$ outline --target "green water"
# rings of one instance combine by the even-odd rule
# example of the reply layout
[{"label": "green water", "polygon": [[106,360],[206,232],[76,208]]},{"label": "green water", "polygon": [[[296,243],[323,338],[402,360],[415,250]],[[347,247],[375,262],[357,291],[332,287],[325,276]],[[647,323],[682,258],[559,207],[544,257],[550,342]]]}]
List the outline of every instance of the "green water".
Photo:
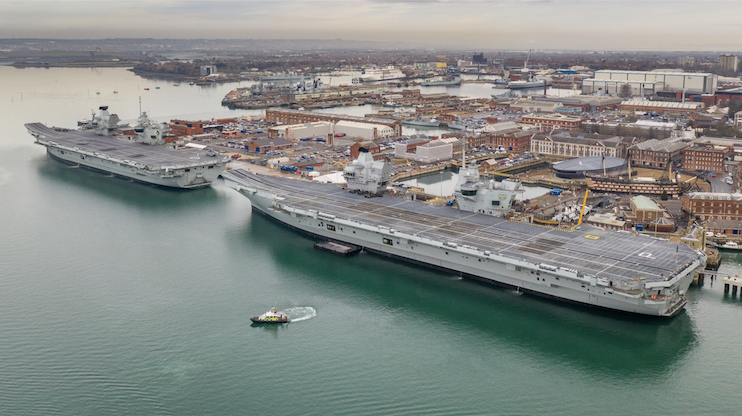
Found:
[{"label": "green water", "polygon": [[[738,358],[742,336],[742,299],[725,294],[719,281],[692,290],[686,311],[671,320],[656,320],[597,311],[524,295],[368,254],[345,258],[314,250],[310,239],[250,212],[249,201],[218,182],[211,188],[186,192],[155,188],[50,161],[21,124],[36,121],[69,126],[103,103],[123,118],[135,119],[141,94],[144,109],[156,117],[205,117],[246,114],[220,108],[219,101],[234,84],[207,89],[140,79],[121,69],[16,69],[0,66],[0,111],[3,128],[0,146],[0,415],[237,415],[456,414],[588,415],[685,414],[733,415],[742,412],[742,362]],[[275,303],[301,320],[279,327],[251,327],[249,317],[266,311]],[[739,274],[742,255],[725,254],[721,271]]]}]

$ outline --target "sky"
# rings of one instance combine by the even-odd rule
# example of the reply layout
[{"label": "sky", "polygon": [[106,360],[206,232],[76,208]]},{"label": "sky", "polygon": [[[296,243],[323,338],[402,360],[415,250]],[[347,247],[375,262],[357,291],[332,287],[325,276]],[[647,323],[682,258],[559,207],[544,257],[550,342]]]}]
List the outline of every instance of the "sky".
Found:
[{"label": "sky", "polygon": [[410,0],[406,1],[378,0],[170,1],[153,0],[35,1],[0,1],[0,38],[98,39],[103,38],[260,39],[336,39],[389,42],[440,49],[459,48],[473,50],[546,49],[599,50],[738,51],[742,49],[742,0],[508,0]]}]

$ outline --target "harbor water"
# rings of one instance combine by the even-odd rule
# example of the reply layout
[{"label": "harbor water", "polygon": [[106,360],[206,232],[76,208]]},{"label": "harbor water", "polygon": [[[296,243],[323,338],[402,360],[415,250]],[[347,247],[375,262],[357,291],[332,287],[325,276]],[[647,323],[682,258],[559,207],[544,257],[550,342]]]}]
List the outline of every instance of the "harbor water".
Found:
[{"label": "harbor water", "polygon": [[[742,343],[742,299],[724,293],[720,279],[691,289],[685,311],[670,320],[628,316],[536,298],[363,252],[347,259],[314,249],[312,240],[250,211],[250,202],[218,181],[210,188],[188,191],[157,188],[66,165],[50,159],[22,126],[28,121],[70,127],[102,104],[125,120],[135,120],[141,107],[157,120],[222,117],[261,113],[221,108],[220,99],[239,84],[221,84],[205,87],[143,79],[123,69],[18,69],[0,66],[0,238],[0,415],[261,415],[511,414],[532,415],[658,414],[729,415],[741,413],[739,347]],[[269,310],[275,304],[295,321],[283,326],[253,327],[249,318]],[[742,275],[742,254],[724,254],[721,272]]]}]

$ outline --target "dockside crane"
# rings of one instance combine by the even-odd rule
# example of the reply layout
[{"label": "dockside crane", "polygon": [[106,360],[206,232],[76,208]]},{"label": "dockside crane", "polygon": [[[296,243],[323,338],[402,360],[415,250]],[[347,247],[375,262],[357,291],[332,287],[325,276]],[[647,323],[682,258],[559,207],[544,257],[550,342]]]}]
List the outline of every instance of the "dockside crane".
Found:
[{"label": "dockside crane", "polygon": [[94,50],[90,51],[91,58],[94,58],[94,56],[96,52],[102,50],[98,47],[97,46]]},{"label": "dockside crane", "polygon": [[524,62],[524,66],[523,67],[522,72],[528,72],[527,64],[529,60],[532,49],[529,49],[526,59]]}]

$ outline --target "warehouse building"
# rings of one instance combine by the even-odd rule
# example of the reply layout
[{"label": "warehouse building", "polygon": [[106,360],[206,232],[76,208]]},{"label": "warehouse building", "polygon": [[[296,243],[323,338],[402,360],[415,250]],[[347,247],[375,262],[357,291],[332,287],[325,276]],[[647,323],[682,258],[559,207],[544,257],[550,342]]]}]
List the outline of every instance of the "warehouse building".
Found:
[{"label": "warehouse building", "polygon": [[521,117],[520,123],[524,124],[533,125],[541,131],[546,132],[554,130],[570,130],[575,131],[580,129],[584,119],[578,116],[572,116],[561,114],[548,114],[540,115],[532,114]]},{"label": "warehouse building", "polygon": [[615,82],[628,83],[632,86],[635,82],[639,86],[646,84],[644,88],[651,87],[654,83],[654,90],[659,92],[659,84],[663,85],[662,90],[669,91],[686,91],[687,93],[704,94],[713,94],[717,91],[718,77],[716,74],[708,73],[691,73],[663,71],[637,71],[615,70],[600,70],[595,72],[594,77],[583,81],[583,93],[589,93],[584,90],[586,83],[593,86],[597,84]]},{"label": "warehouse building", "polygon": [[624,94],[624,85],[628,85],[631,96],[653,96],[664,89],[666,85],[662,82],[628,81],[624,80],[610,80],[584,79],[582,85],[582,93],[586,94],[607,95],[616,96]]},{"label": "warehouse building", "polygon": [[303,138],[316,137],[326,138],[332,131],[332,123],[320,121],[299,124],[275,126],[268,129],[270,139],[271,138],[279,137],[289,140],[298,140]]},{"label": "warehouse building", "polygon": [[437,140],[429,141],[422,139],[413,139],[408,141],[400,142],[395,145],[395,157],[414,160],[423,163],[429,163],[438,161],[451,159],[453,156],[453,144],[447,140]]},{"label": "warehouse building", "polygon": [[559,102],[555,102],[539,101],[523,99],[519,99],[510,104],[510,109],[516,111],[526,112],[533,113],[552,113],[556,112],[558,108],[563,107],[563,104]]},{"label": "warehouse building", "polygon": [[387,125],[381,124],[342,120],[335,123],[334,130],[334,134],[344,134],[350,137],[356,137],[369,140],[380,139],[387,139],[395,136],[395,129]]},{"label": "warehouse building", "polygon": [[702,102],[675,102],[659,101],[637,100],[628,100],[621,103],[621,110],[628,112],[639,112],[657,114],[694,114],[705,107]]}]

